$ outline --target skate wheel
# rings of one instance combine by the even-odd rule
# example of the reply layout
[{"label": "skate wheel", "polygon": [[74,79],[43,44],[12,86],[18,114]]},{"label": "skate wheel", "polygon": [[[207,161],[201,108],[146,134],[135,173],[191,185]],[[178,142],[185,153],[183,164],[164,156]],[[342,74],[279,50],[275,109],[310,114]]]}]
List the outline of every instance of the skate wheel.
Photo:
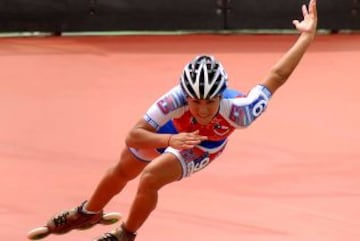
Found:
[{"label": "skate wheel", "polygon": [[28,233],[27,237],[32,240],[36,240],[41,239],[45,237],[50,234],[50,232],[48,228],[49,227],[44,226],[43,227],[39,227],[32,230],[28,232]]},{"label": "skate wheel", "polygon": [[112,224],[118,222],[121,218],[122,217],[120,213],[114,212],[109,212],[111,213],[107,213],[102,216],[101,224],[106,224],[104,225]]}]

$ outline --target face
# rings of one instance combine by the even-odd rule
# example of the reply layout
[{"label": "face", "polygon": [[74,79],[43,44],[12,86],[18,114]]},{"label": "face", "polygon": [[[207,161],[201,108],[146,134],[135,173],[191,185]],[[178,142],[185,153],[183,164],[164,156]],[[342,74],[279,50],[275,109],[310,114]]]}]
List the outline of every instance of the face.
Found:
[{"label": "face", "polygon": [[211,99],[207,100],[192,99],[194,98],[187,97],[188,105],[191,113],[196,120],[199,124],[204,125],[208,124],[214,117],[217,113],[219,109],[220,101],[221,96],[217,96]]}]

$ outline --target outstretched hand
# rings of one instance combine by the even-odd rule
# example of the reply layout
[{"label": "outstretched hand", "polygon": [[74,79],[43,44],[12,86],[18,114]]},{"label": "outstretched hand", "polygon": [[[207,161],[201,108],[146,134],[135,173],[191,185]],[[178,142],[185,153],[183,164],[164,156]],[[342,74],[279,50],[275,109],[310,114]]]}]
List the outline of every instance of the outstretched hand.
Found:
[{"label": "outstretched hand", "polygon": [[199,131],[197,129],[196,131],[190,132],[185,132],[176,134],[171,136],[169,140],[169,146],[170,146],[177,149],[189,149],[194,147],[199,144],[203,141],[209,139],[205,136],[199,135]]},{"label": "outstretched hand", "polygon": [[316,0],[310,0],[308,7],[305,5],[302,6],[302,11],[304,19],[301,21],[297,20],[293,20],[293,24],[295,25],[296,29],[302,33],[306,32],[309,33],[314,33],[316,32],[317,24],[317,13]]}]

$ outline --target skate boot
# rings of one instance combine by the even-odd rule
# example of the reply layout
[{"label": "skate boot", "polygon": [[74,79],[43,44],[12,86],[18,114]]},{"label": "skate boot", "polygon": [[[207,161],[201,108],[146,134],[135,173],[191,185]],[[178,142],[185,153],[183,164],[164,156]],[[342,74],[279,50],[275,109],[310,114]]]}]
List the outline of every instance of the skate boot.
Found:
[{"label": "skate boot", "polygon": [[123,223],[120,227],[110,232],[104,234],[100,237],[96,239],[92,240],[95,241],[134,241],[136,236],[136,233],[133,233],[129,231],[124,228],[124,224]]},{"label": "skate boot", "polygon": [[28,238],[34,240],[40,239],[45,237],[50,234],[64,234],[74,229],[78,229],[82,230],[90,228],[96,224],[102,224],[106,225],[114,223],[121,219],[121,215],[118,213],[105,213],[101,211],[97,213],[91,213],[85,212],[84,208],[86,201],[78,207],[59,213],[49,220],[45,226],[41,226],[37,228],[31,230],[28,234]]},{"label": "skate boot", "polygon": [[63,234],[68,232],[73,229],[85,229],[89,228],[97,223],[102,219],[103,213],[102,211],[97,213],[91,214],[86,213],[83,209],[86,202],[85,200],[80,206],[70,210],[65,211],[56,215],[48,221],[46,226],[48,227],[51,233],[56,234]]}]

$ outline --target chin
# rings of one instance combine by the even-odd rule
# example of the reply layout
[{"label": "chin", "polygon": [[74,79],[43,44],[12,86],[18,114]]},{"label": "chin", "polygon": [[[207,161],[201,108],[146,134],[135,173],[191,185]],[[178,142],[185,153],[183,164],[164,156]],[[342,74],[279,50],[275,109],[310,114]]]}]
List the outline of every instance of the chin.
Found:
[{"label": "chin", "polygon": [[211,119],[198,119],[196,120],[198,124],[202,125],[206,125],[210,123],[211,121]]}]

